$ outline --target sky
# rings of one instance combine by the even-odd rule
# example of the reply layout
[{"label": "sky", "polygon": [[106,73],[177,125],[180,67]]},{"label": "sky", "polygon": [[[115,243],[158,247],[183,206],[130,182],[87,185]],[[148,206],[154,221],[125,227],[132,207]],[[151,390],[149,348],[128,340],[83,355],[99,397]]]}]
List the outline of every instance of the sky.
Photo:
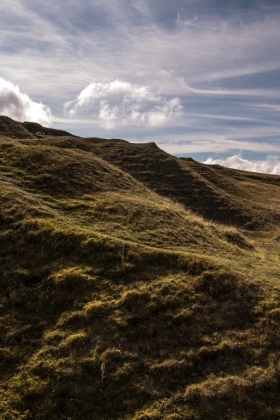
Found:
[{"label": "sky", "polygon": [[131,142],[156,142],[158,146],[172,155],[190,157],[200,162],[217,163],[229,167],[268,173],[280,174],[280,0],[60,0],[0,0],[0,113],[20,121],[34,121],[85,137],[122,138]]}]

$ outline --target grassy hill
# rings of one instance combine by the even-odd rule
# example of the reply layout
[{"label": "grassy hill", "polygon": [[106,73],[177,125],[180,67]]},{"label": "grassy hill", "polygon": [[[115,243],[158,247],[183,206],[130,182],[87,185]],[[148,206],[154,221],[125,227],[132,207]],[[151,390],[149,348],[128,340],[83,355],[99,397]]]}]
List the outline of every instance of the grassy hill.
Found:
[{"label": "grassy hill", "polygon": [[15,121],[8,117],[0,115],[0,129],[1,137],[3,137],[7,136],[9,138],[21,139],[30,138],[34,138],[34,136],[27,130],[24,127],[20,122]]},{"label": "grassy hill", "polygon": [[77,137],[67,131],[49,128],[50,127],[45,127],[37,123],[31,122],[24,122],[22,125],[27,131],[34,135],[38,138],[43,138],[41,137],[47,135],[59,137],[62,136],[66,136]]},{"label": "grassy hill", "polygon": [[[122,140],[86,139],[45,139],[44,143],[53,145],[62,148],[78,148],[95,154],[129,174],[158,194],[171,199],[182,204],[187,208],[209,220],[253,230],[261,228],[267,228],[275,221],[280,222],[279,202],[274,212],[258,204],[258,194],[250,195],[247,191],[248,178],[236,171],[231,171],[224,168],[220,172],[219,167],[211,167],[195,162],[190,159],[179,159],[168,154],[157,147],[155,143],[139,144],[132,144]],[[276,177],[278,184],[279,186],[280,176]],[[255,183],[258,189],[260,183]],[[278,189],[276,187],[275,191],[277,196]]]},{"label": "grassy hill", "polygon": [[279,286],[280,246],[275,240],[280,234],[280,177],[253,174],[200,164],[189,159],[177,159],[160,150],[153,144],[131,144],[122,140],[84,139],[66,135],[50,135],[37,139],[32,133],[22,138],[20,123],[0,117],[0,301],[1,319],[0,351],[1,355],[0,419],[88,420],[95,419],[175,420],[226,419],[232,420],[275,419],[280,417],[279,390],[280,299]]}]

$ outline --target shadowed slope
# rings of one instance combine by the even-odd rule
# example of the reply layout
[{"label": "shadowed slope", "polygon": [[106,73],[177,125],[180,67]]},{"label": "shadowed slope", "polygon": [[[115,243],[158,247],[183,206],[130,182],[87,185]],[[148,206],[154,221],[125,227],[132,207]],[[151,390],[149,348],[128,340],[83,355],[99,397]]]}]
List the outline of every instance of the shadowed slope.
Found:
[{"label": "shadowed slope", "polygon": [[207,165],[196,162],[192,159],[184,158],[180,158],[180,162],[186,167],[191,168],[213,184],[239,200],[247,206],[257,211],[268,222],[270,226],[279,224],[280,220],[280,175],[261,174],[226,168],[218,165]]},{"label": "shadowed slope", "polygon": [[124,170],[151,189],[155,191],[160,195],[169,197],[183,204],[188,208],[208,219],[219,222],[242,227],[249,229],[257,229],[266,225],[265,217],[258,210],[254,210],[245,204],[237,200],[226,191],[220,188],[220,185],[209,181],[197,171],[194,170],[179,159],[171,156],[160,149],[154,143],[144,144],[133,144],[115,141],[105,143],[94,152],[99,155],[104,159]]},{"label": "shadowed slope", "polygon": [[58,137],[61,136],[65,136],[78,137],[66,131],[56,129],[48,128],[50,127],[45,127],[37,123],[31,122],[25,122],[21,124],[23,125],[23,127],[31,133],[35,135],[37,134],[35,133],[39,133],[42,135],[49,135]]},{"label": "shadowed slope", "polygon": [[0,115],[0,136],[5,136],[11,138],[19,139],[34,138],[34,136],[27,130],[26,130],[20,122],[15,121],[8,117]]},{"label": "shadowed slope", "polygon": [[269,184],[271,185],[280,186],[280,175],[276,175],[252,172],[235,169],[228,168],[218,165],[209,165],[197,162],[190,158],[180,158],[180,162],[186,167],[191,168],[195,171],[199,173],[209,181],[223,189],[231,194],[241,198],[251,198],[250,193],[242,186],[242,182],[245,182],[247,178]]}]

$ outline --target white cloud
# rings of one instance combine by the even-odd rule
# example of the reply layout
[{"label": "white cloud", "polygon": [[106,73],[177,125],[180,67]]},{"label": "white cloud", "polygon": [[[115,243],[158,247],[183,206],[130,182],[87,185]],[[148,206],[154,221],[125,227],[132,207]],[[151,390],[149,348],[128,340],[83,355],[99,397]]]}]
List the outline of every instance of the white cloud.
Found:
[{"label": "white cloud", "polygon": [[16,120],[21,121],[30,121],[40,123],[40,124],[49,126],[53,119],[50,108],[47,107],[41,103],[34,102],[28,95],[20,92],[19,87],[14,85],[13,83],[9,82],[2,78],[0,78],[0,114],[4,115]]},{"label": "white cloud", "polygon": [[33,35],[38,39],[45,40],[48,38],[49,34],[48,26],[45,23],[41,22],[40,23],[36,23],[33,28]]},{"label": "white cloud", "polygon": [[83,90],[80,93],[76,99],[65,104],[65,113],[70,116],[82,114],[89,114],[93,116],[98,116],[104,128],[111,129],[118,126],[141,125],[155,127],[161,126],[171,120],[179,117],[183,111],[179,97],[175,97],[168,101],[165,97],[154,92],[148,86],[139,86],[118,79],[112,82],[96,83],[91,83]]},{"label": "white cloud", "polygon": [[269,155],[264,161],[250,161],[241,157],[241,155],[234,155],[225,159],[217,159],[209,158],[203,163],[208,164],[218,164],[230,168],[243,170],[253,172],[265,173],[269,174],[280,175],[280,162],[277,157]]}]

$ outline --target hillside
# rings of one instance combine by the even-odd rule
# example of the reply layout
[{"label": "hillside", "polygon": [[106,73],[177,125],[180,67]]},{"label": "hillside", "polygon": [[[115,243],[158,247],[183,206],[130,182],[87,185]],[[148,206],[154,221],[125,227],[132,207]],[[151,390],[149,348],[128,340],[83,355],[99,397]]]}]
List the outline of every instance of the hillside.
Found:
[{"label": "hillside", "polygon": [[37,137],[45,136],[43,135],[57,136],[55,137],[65,136],[78,137],[66,131],[56,129],[48,128],[50,127],[45,127],[37,123],[31,122],[25,122],[21,124],[26,130]]},{"label": "hillside", "polygon": [[1,354],[0,419],[79,420],[132,419],[136,420],[265,419],[274,420],[280,417],[279,390],[280,367],[279,290],[280,246],[275,240],[280,234],[280,177],[252,174],[172,157],[152,144],[131,144],[122,140],[86,139],[65,135],[52,135],[37,139],[32,133],[21,138],[20,123],[0,117],[0,128],[9,122],[9,129],[0,129],[0,299],[1,319],[0,350]]},{"label": "hillside", "polygon": [[15,121],[8,117],[0,115],[0,129],[1,137],[6,136],[10,138],[20,139],[29,138],[34,138],[34,137],[29,131],[25,129],[22,123]]},{"label": "hillside", "polygon": [[[149,188],[161,196],[170,198],[174,201],[183,204],[185,207],[211,221],[227,224],[251,230],[268,229],[275,223],[280,223],[280,205],[278,201],[274,210],[258,202],[260,196],[257,192],[252,194],[247,191],[248,177],[240,175],[240,172],[223,168],[222,172],[216,167],[212,167],[187,159],[173,157],[157,147],[154,143],[142,144],[132,144],[122,140],[107,140],[94,138],[90,139],[45,139],[44,143],[63,148],[77,148],[91,152],[128,173]],[[272,178],[276,179],[278,184],[274,183],[267,195],[269,199],[271,194],[278,196],[278,188],[280,180],[280,176]],[[255,183],[257,191],[260,183]],[[261,182],[263,186],[263,177]]]}]

